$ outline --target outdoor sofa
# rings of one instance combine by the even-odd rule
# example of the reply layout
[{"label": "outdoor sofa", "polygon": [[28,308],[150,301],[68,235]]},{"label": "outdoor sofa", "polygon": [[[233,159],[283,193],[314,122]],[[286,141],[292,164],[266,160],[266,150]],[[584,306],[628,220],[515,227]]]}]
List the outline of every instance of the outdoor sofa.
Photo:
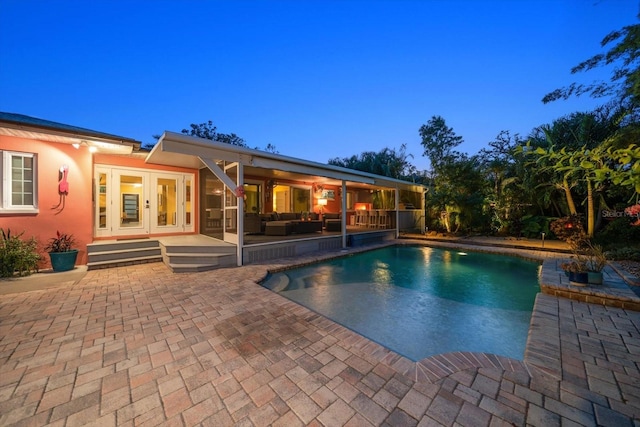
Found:
[{"label": "outdoor sofa", "polygon": [[298,234],[322,232],[323,226],[323,221],[319,220],[318,214],[311,212],[306,214],[303,221],[303,214],[298,212],[286,212],[282,213],[273,212],[265,214],[245,213],[244,232],[250,234],[259,234],[285,236],[291,234]]}]

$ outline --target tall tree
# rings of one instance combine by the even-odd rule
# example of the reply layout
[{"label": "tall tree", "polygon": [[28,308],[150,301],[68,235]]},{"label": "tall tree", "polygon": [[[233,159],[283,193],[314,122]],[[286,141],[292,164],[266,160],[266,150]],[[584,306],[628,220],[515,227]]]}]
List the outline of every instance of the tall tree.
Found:
[{"label": "tall tree", "polygon": [[189,129],[183,129],[181,132],[188,135],[202,138],[225,143],[242,147],[248,147],[244,140],[234,133],[226,134],[217,132],[217,128],[210,119],[209,121],[199,124],[191,124]]},{"label": "tall tree", "polygon": [[[537,157],[536,163],[545,169],[553,171],[556,185],[563,189],[572,215],[577,212],[574,202],[574,193],[584,195],[586,202],[587,234],[593,236],[596,224],[597,200],[604,202],[606,188],[612,184],[628,188],[640,193],[640,149],[634,143],[624,148],[618,148],[611,142],[620,128],[620,110],[612,110],[604,108],[591,113],[573,114],[557,121],[551,126],[543,127],[547,145],[538,145],[535,149],[523,150]],[[570,132],[564,133],[568,128]],[[563,139],[563,135],[568,139]]]},{"label": "tall tree", "polygon": [[459,152],[453,149],[463,143],[463,138],[455,134],[452,128],[447,126],[445,120],[440,116],[433,116],[428,122],[420,127],[419,132],[422,139],[421,143],[424,149],[423,156],[428,157],[431,164],[432,169],[436,172],[450,162],[461,156]]},{"label": "tall tree", "polygon": [[490,148],[480,150],[479,157],[481,164],[484,169],[488,179],[493,183],[493,194],[496,200],[500,200],[503,187],[504,180],[510,177],[513,173],[513,165],[515,161],[514,155],[514,151],[516,147],[524,142],[517,133],[512,137],[509,131],[503,130],[497,135],[495,140],[488,143]]},{"label": "tall tree", "polygon": [[406,144],[402,144],[399,150],[393,149],[385,148],[378,152],[367,151],[360,154],[349,157],[329,159],[328,164],[344,167],[398,179],[406,179],[416,175],[416,167],[408,160],[414,157],[410,154],[406,153]]},{"label": "tall tree", "polygon": [[591,70],[598,67],[611,65],[615,65],[610,81],[596,81],[588,85],[573,83],[567,87],[554,90],[543,97],[543,102],[547,103],[560,99],[567,99],[571,97],[586,94],[596,98],[614,96],[623,104],[628,104],[633,110],[640,105],[640,24],[633,24],[612,32],[605,36],[601,42],[601,47],[611,46],[608,52],[597,54],[574,67],[571,71],[572,74]]},{"label": "tall tree", "polygon": [[427,199],[427,205],[432,217],[436,217],[442,226],[449,232],[464,229],[470,229],[482,216],[485,180],[482,174],[478,157],[470,157],[454,149],[463,142],[463,138],[455,134],[454,130],[446,125],[445,120],[440,116],[433,116],[427,123],[419,128],[419,132],[424,150],[424,156],[428,157],[431,165],[431,186]]},{"label": "tall tree", "polygon": [[487,204],[492,214],[492,229],[501,233],[508,229],[516,211],[522,206],[528,204],[526,198],[526,191],[523,192],[520,178],[517,173],[517,166],[518,158],[514,148],[524,143],[518,133],[512,136],[509,131],[503,130],[496,136],[495,140],[488,143],[489,147],[481,150],[478,155],[481,167],[488,184]]}]

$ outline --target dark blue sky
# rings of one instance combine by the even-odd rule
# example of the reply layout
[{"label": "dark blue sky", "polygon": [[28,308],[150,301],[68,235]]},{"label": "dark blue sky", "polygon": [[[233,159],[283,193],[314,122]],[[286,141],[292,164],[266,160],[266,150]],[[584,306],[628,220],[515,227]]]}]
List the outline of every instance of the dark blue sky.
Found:
[{"label": "dark blue sky", "polygon": [[428,162],[423,158],[418,129],[434,115],[440,115],[466,141],[460,149],[473,155],[503,129],[526,136],[533,128],[570,112],[590,110],[601,102],[582,98],[545,105],[540,100],[548,91],[575,82],[610,76],[610,69],[571,76],[571,67],[599,52],[601,39],[611,31],[636,22],[640,4],[635,0],[566,0],[422,1],[416,0],[230,1],[62,1],[0,0],[0,110],[33,116],[152,142],[152,135],[168,130],[179,131],[190,124],[213,120],[220,132],[239,134],[254,148],[274,144],[280,153],[319,162],[406,143],[417,167],[426,169]]}]

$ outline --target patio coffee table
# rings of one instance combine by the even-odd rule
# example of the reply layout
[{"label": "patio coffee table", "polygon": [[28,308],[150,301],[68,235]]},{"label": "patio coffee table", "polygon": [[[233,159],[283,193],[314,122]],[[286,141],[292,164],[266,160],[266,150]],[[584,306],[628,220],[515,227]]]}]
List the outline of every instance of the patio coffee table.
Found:
[{"label": "patio coffee table", "polygon": [[326,222],[326,231],[341,231],[342,227],[341,223],[342,219],[327,219]]},{"label": "patio coffee table", "polygon": [[268,221],[265,226],[265,235],[280,236],[285,236],[291,234],[292,228],[291,221]]},{"label": "patio coffee table", "polygon": [[322,220],[311,220],[309,221],[293,221],[293,232],[300,234],[307,233],[322,232]]}]

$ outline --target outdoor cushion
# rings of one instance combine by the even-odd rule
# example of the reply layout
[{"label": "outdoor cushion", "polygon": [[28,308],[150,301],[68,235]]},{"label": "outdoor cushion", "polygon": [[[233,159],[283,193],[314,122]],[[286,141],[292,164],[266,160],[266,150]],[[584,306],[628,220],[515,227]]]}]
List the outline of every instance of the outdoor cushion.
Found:
[{"label": "outdoor cushion", "polygon": [[282,221],[285,220],[293,220],[300,219],[300,213],[284,212],[278,214],[278,219]]}]

